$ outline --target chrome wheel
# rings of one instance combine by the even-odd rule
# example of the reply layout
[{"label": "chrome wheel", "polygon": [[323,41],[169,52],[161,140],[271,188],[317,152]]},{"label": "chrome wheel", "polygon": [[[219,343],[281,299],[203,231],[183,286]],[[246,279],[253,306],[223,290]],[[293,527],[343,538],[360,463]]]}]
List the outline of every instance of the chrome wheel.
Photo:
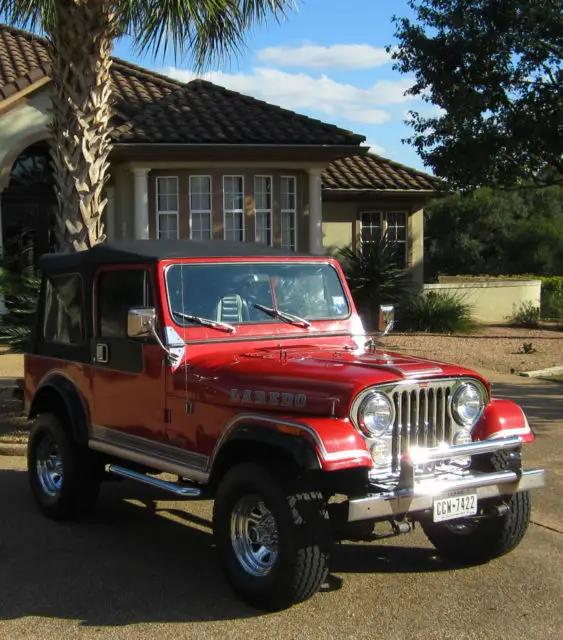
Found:
[{"label": "chrome wheel", "polygon": [[36,466],[39,483],[43,491],[48,495],[55,498],[59,493],[61,489],[63,481],[63,464],[59,447],[52,436],[48,435],[42,439],[37,448]]},{"label": "chrome wheel", "polygon": [[279,553],[277,524],[271,512],[266,507],[262,499],[256,495],[246,495],[235,504],[231,516],[231,540],[236,559],[247,573],[255,577],[262,577],[269,574],[276,562]]}]

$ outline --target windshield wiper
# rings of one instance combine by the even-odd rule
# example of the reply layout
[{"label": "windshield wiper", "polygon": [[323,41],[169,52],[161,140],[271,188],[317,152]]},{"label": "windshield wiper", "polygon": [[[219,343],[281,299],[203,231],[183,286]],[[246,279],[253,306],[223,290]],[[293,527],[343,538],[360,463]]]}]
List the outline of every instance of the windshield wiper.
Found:
[{"label": "windshield wiper", "polygon": [[258,309],[262,311],[268,315],[272,317],[277,318],[288,323],[307,328],[312,327],[311,322],[305,319],[283,311],[270,307],[265,306],[254,302],[253,306]]},{"label": "windshield wiper", "polygon": [[223,322],[184,313],[174,310],[173,311],[174,314],[179,316],[184,319],[203,326],[214,328],[220,330],[228,331],[232,333],[236,333],[236,328],[232,325]]}]

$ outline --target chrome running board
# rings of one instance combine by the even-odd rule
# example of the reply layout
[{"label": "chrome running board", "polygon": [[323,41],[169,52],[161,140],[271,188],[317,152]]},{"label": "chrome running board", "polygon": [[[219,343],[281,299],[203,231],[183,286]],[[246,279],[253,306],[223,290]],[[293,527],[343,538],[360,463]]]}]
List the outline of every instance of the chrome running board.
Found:
[{"label": "chrome running board", "polygon": [[192,486],[183,486],[177,483],[169,482],[150,476],[119,466],[110,464],[105,467],[107,472],[121,477],[137,481],[172,493],[181,497],[198,497],[202,494],[200,489]]}]

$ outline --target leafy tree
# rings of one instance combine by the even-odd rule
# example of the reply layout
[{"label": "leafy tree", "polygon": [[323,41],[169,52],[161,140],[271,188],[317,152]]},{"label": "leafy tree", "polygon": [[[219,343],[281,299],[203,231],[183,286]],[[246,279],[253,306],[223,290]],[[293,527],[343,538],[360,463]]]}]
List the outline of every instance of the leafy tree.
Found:
[{"label": "leafy tree", "polygon": [[431,201],[425,211],[425,273],[428,281],[441,274],[488,275],[522,274],[551,275],[563,273],[563,188],[551,187],[537,190],[507,191],[495,191],[491,189],[481,189],[467,193],[458,193]]},{"label": "leafy tree", "polygon": [[415,134],[406,141],[413,144],[424,161],[439,176],[460,188],[473,188],[481,186],[515,187],[529,185],[563,184],[563,64],[563,0],[408,0],[415,13],[415,20],[393,16],[398,46],[389,47],[397,70],[414,75],[415,81],[408,93],[420,97],[435,108],[411,112],[410,124]]},{"label": "leafy tree", "polygon": [[246,33],[255,25],[264,22],[270,17],[281,18],[294,3],[288,0],[0,0],[0,10],[12,24],[46,32],[52,64],[52,116],[50,144],[58,202],[56,238],[62,250],[85,250],[106,239],[101,216],[107,203],[102,191],[108,178],[109,158],[112,147],[110,119],[112,115],[111,54],[114,40],[124,34],[132,35],[140,52],[152,50],[154,55],[171,44],[176,55],[191,54],[199,70],[213,60],[219,60],[242,44]]}]

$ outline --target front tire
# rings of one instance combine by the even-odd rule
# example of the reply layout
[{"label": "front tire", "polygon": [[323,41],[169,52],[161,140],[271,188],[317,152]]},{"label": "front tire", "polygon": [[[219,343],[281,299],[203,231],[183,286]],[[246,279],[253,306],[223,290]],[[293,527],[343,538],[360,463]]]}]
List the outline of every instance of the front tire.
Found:
[{"label": "front tire", "polygon": [[327,575],[331,540],[328,515],[324,498],[319,491],[298,491],[256,464],[240,464],[229,471],[220,483],[214,505],[214,534],[220,563],[228,581],[236,594],[253,606],[268,611],[280,610],[307,599],[317,592]]},{"label": "front tire", "polygon": [[55,520],[70,520],[80,517],[92,508],[98,495],[102,477],[102,466],[96,458],[95,453],[77,443],[68,435],[58,418],[52,414],[45,413],[39,415],[30,433],[27,458],[29,484],[34,499],[41,512],[46,516]]}]

